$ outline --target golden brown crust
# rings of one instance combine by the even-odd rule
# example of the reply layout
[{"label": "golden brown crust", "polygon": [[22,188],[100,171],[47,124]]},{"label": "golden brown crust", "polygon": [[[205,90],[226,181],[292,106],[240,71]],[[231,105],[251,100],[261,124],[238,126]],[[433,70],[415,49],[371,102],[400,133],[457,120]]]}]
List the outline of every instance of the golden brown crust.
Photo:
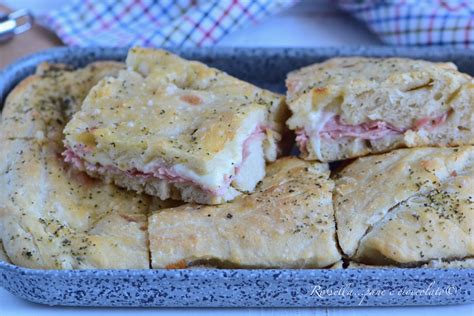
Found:
[{"label": "golden brown crust", "polygon": [[382,155],[360,158],[340,172],[337,176],[334,203],[338,232],[339,243],[344,253],[360,262],[379,265],[394,264],[412,265],[434,259],[464,258],[474,255],[474,200],[474,146],[455,148],[433,148],[401,149]]},{"label": "golden brown crust", "polygon": [[328,179],[329,171],[326,164],[308,163],[293,157],[280,159],[268,166],[267,175],[259,185],[255,193],[237,198],[231,203],[215,206],[200,206],[190,204],[154,213],[150,219],[149,229],[152,264],[153,268],[191,266],[195,264],[211,263],[220,267],[296,268],[309,267],[321,268],[331,265],[340,258],[335,239],[335,229],[332,205],[332,196],[333,182]]},{"label": "golden brown crust", "polygon": [[437,76],[451,76],[457,78],[455,80],[468,81],[469,76],[458,72],[455,64],[449,62],[445,63],[439,63],[422,60],[395,57],[389,58],[354,57],[335,57],[322,62],[307,66],[289,73],[286,82],[288,90],[287,96],[289,101],[292,102],[311,91],[315,92],[319,95],[325,95],[335,88],[345,88],[349,89],[352,87],[346,85],[351,82],[355,85],[381,85],[388,81],[392,87],[396,88],[401,87],[405,90],[412,90],[415,88],[426,88],[423,84],[431,79],[437,80]]}]

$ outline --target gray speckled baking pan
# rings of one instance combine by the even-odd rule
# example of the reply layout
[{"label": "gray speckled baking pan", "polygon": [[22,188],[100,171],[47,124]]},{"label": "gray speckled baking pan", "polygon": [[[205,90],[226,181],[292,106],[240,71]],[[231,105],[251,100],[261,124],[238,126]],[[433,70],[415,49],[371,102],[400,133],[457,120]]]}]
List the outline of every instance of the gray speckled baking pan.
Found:
[{"label": "gray speckled baking pan", "polygon": [[[39,303],[54,305],[85,306],[156,306],[179,307],[233,307],[268,306],[277,307],[342,306],[421,305],[460,304],[474,302],[474,269],[393,269],[299,270],[227,270],[205,269],[179,270],[84,270],[80,271],[34,270],[19,267],[0,261],[0,285],[17,296]],[[321,49],[232,49],[228,48],[200,49],[183,49],[175,51],[186,58],[198,59],[238,77],[275,91],[283,92],[285,74],[294,69],[335,56],[348,55],[377,56],[401,56],[433,60],[454,61],[462,71],[474,74],[474,52],[463,50],[405,49],[378,47],[365,48]],[[120,48],[60,48],[50,50],[22,59],[0,72],[0,105],[9,91],[22,79],[33,72],[37,64],[44,61],[65,63],[80,67],[92,61],[108,59],[121,60],[125,58],[127,50]]]}]

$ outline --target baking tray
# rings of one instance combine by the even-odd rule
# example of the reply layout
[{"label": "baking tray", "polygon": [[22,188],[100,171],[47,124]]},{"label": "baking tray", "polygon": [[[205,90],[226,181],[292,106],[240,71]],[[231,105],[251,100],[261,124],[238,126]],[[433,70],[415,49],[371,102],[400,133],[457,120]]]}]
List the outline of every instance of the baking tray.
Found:
[{"label": "baking tray", "polygon": [[[239,269],[131,270],[37,270],[22,268],[0,261],[0,285],[15,295],[34,302],[52,305],[85,306],[103,306],[224,307],[295,307],[328,306],[436,305],[474,303],[474,269],[381,269],[344,269],[332,270],[300,269],[296,270],[282,269]],[[400,56],[440,61],[454,61],[462,71],[474,74],[474,53],[466,50],[420,49],[408,49],[381,47],[360,47],[356,48],[332,48],[299,49],[274,48],[270,49],[244,48],[171,49],[186,58],[201,60],[210,65],[221,69],[237,77],[278,92],[284,92],[284,80],[287,73],[294,69],[335,56]],[[21,80],[33,72],[37,64],[44,61],[82,66],[97,60],[124,60],[127,48],[56,48],[24,58],[0,72],[0,102],[1,106],[9,91]]]}]

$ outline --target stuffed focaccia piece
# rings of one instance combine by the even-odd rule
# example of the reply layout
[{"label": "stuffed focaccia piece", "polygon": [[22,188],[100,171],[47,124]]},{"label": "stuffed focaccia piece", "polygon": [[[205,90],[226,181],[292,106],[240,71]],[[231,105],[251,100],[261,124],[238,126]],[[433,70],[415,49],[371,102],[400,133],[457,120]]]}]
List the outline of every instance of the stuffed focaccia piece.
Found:
[{"label": "stuffed focaccia piece", "polygon": [[220,267],[293,268],[320,268],[329,266],[340,259],[335,237],[335,228],[332,198],[333,183],[329,178],[329,170],[327,164],[311,163],[293,157],[279,159],[267,167],[267,175],[257,187],[254,193],[237,197],[234,201],[226,204],[213,206],[204,206],[189,204],[176,208],[158,211],[151,215],[149,222],[150,245],[153,268],[183,268],[196,265],[209,264]]},{"label": "stuffed focaccia piece", "polygon": [[350,57],[331,59],[322,63],[312,65],[290,73],[287,78],[287,98],[292,115],[288,122],[290,129],[296,130],[296,140],[303,158],[310,160],[333,161],[362,156],[372,153],[382,153],[399,147],[448,146],[474,144],[474,87],[471,77],[458,71],[453,63],[439,63],[399,58],[366,58]]},{"label": "stuffed focaccia piece", "polygon": [[356,261],[367,264],[386,265],[416,266],[431,260],[458,260],[474,257],[474,147],[467,146],[455,148],[420,148],[395,150],[390,153],[359,158],[338,174],[334,196],[334,206],[340,247],[346,255]]},{"label": "stuffed focaccia piece", "polygon": [[[147,215],[150,197],[135,194],[88,177],[85,173],[73,170],[63,160],[61,154],[64,150],[59,132],[68,118],[75,110],[76,102],[87,93],[85,87],[82,94],[74,90],[87,82],[91,87],[98,80],[97,73],[98,68],[104,76],[116,74],[121,65],[114,63],[99,63],[76,71],[65,69],[61,66],[43,65],[37,74],[20,83],[10,95],[6,105],[2,129],[14,122],[16,134],[0,135],[0,237],[6,253],[13,264],[30,268],[47,269],[127,268],[136,269],[149,268],[147,225]],[[77,100],[69,102],[55,102],[58,91],[62,91],[61,99]],[[15,120],[9,113],[22,112],[26,115]],[[75,85],[72,78],[79,80]]]},{"label": "stuffed focaccia piece", "polygon": [[251,192],[265,174],[265,161],[274,161],[278,153],[278,145],[287,115],[283,97],[232,77],[223,72],[198,62],[185,60],[166,51],[136,48],[132,48],[127,58],[127,70],[121,72],[117,78],[103,80],[91,90],[81,109],[68,124],[65,131],[67,150],[64,157],[77,168],[111,183],[139,192],[144,192],[165,199],[171,198],[206,204],[216,204],[231,200],[242,192]]}]

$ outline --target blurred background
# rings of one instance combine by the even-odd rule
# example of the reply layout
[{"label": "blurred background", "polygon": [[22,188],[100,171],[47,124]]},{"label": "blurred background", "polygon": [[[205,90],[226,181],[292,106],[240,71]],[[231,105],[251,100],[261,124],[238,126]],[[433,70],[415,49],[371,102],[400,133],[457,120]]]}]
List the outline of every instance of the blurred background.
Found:
[{"label": "blurred background", "polygon": [[[303,47],[381,44],[380,40],[367,29],[364,24],[359,22],[348,14],[339,9],[335,1],[323,0],[305,0],[303,1],[282,1],[282,8],[276,8],[256,20],[248,19],[220,39],[214,44],[224,46]],[[0,44],[0,67],[4,66],[20,56],[52,46],[60,45],[64,43],[55,34],[59,29],[55,30],[52,22],[48,27],[48,31],[43,27],[36,26],[31,30],[15,37],[15,38],[7,43]],[[1,2],[5,11],[7,7],[11,10],[28,9],[38,18],[52,12],[57,12],[66,5],[66,8],[71,2],[59,0],[8,0]],[[219,1],[224,10],[217,10],[217,14],[225,12],[224,7],[231,5],[234,1]],[[234,6],[235,16],[245,15],[242,10]],[[64,16],[72,16],[75,12],[65,12],[59,12]],[[243,8],[253,1],[240,1]],[[164,6],[169,5],[169,1],[156,1]],[[259,1],[264,5],[271,2],[275,3],[279,1]],[[150,6],[153,1],[142,1]],[[108,46],[118,45],[110,41]],[[87,1],[81,1],[86,8]],[[116,2],[134,2],[132,1],[111,1]],[[102,1],[90,1],[97,4]],[[44,19],[37,22],[44,24]],[[152,22],[147,27],[153,28]],[[99,36],[95,31],[93,37]],[[115,10],[121,11],[116,5]],[[164,24],[171,23],[166,20]],[[209,3],[213,1],[202,1]],[[94,22],[98,22],[97,17]],[[89,7],[89,11],[93,10]]]},{"label": "blurred background", "polygon": [[215,45],[239,47],[245,46],[262,47],[318,47],[322,46],[361,45],[429,46],[440,48],[451,47],[472,49],[474,41],[474,1],[462,0],[284,0],[76,0],[69,1],[52,0],[4,0],[0,5],[0,51],[0,68],[24,55],[53,46],[63,45],[78,46],[126,46],[135,45],[155,47],[198,46],[198,47]]}]

